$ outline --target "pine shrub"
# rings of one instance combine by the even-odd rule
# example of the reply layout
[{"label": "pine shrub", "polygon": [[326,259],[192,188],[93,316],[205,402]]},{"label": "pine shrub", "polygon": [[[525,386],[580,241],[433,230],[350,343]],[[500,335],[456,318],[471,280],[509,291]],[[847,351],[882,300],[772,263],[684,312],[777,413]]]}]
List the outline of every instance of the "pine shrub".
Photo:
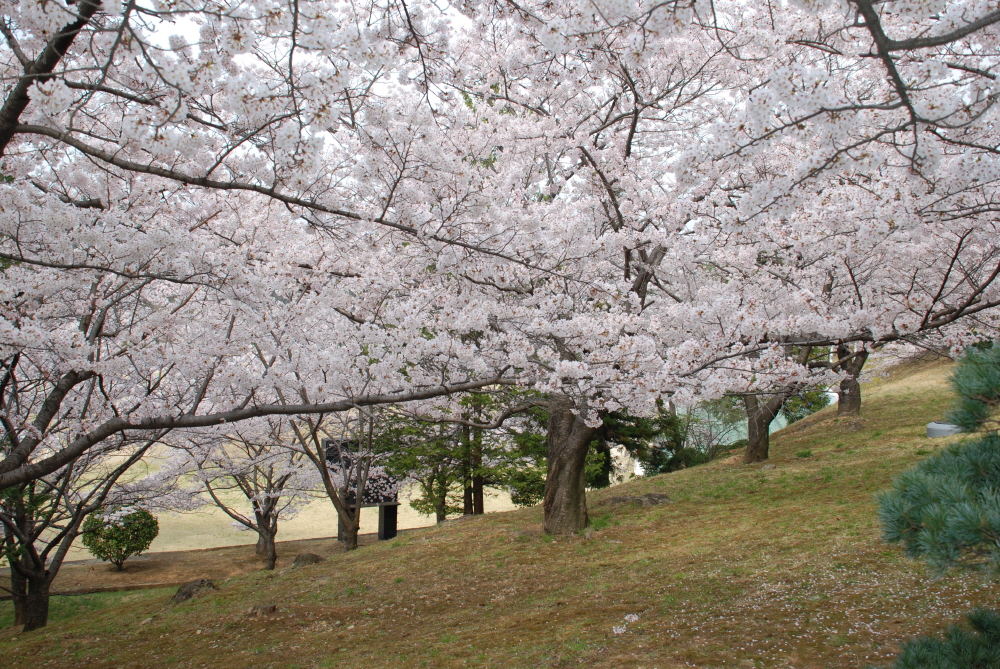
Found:
[{"label": "pine shrub", "polygon": [[1000,425],[994,418],[994,414],[1000,407],[1000,346],[970,347],[965,353],[950,382],[959,397],[955,405],[946,417],[947,421],[958,426],[968,433],[983,428],[997,430]]},{"label": "pine shrub", "polygon": [[995,428],[994,411],[1000,404],[1000,347],[985,346],[969,348],[950,380],[959,398],[947,419],[969,431],[985,428],[992,430],[965,443],[952,446],[928,458],[895,479],[892,489],[879,498],[879,513],[886,541],[902,543],[908,555],[925,560],[939,572],[960,563],[986,564],[1000,570],[1000,438]]},{"label": "pine shrub", "polygon": [[978,609],[967,615],[970,629],[957,625],[950,626],[942,639],[923,635],[906,641],[896,660],[888,669],[995,669],[1000,667],[1000,614],[992,610]]},{"label": "pine shrub", "polygon": [[908,555],[926,560],[933,568],[942,571],[961,562],[986,562],[1000,569],[1000,435],[990,434],[965,444],[955,445],[920,462],[916,467],[901,474],[894,482],[892,489],[879,498],[879,514],[886,541],[902,543]]},{"label": "pine shrub", "polygon": [[144,509],[127,510],[117,509],[110,509],[96,512],[87,517],[82,528],[82,540],[85,547],[98,559],[112,562],[120,572],[126,560],[133,555],[138,555],[147,549],[158,534],[158,521],[150,512]]},{"label": "pine shrub", "polygon": [[[892,489],[879,498],[879,513],[887,541],[902,543],[908,555],[925,560],[932,568],[941,571],[958,564],[984,565],[1000,571],[1000,436],[997,432],[996,410],[1000,407],[1000,347],[985,345],[967,350],[950,381],[960,398],[946,419],[969,433],[984,428],[988,432],[966,443],[954,445],[926,459],[896,478]],[[979,608],[968,615],[969,629],[953,624],[942,638],[923,636],[906,641],[891,669],[1000,669],[1000,613]]]}]

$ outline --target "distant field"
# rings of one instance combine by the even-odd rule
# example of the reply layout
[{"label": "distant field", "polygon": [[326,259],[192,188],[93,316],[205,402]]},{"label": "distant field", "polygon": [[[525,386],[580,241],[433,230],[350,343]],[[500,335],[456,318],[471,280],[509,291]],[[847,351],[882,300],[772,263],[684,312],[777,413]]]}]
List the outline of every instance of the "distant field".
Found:
[{"label": "distant field", "polygon": [[[964,572],[938,579],[880,539],[874,497],[896,474],[954,439],[927,440],[924,424],[941,417],[950,401],[946,363],[915,365],[867,388],[862,420],[836,420],[833,407],[774,435],[769,469],[725,460],[588,494],[594,528],[581,536],[553,538],[542,534],[540,508],[498,513],[413,532],[307,568],[249,573],[222,582],[219,591],[174,607],[167,602],[170,590],[98,595],[71,607],[62,602],[50,628],[29,634],[0,630],[0,651],[5,667],[176,667],[316,669],[328,667],[482,667],[502,669],[581,666],[607,668],[860,668],[885,663],[908,636],[939,631],[976,605],[996,606],[1000,588],[994,579]],[[609,505],[610,496],[666,493],[674,502],[651,508]],[[254,605],[275,605],[275,614],[258,616],[247,613]]]},{"label": "distant field", "polygon": [[[193,550],[256,543],[255,533],[239,530],[231,519],[215,506],[207,506],[197,511],[181,513],[157,513],[160,531],[150,548],[150,552]],[[290,541],[337,536],[337,519],[331,502],[325,498],[318,498],[305,507],[293,519],[279,523],[279,541]],[[408,504],[415,491],[410,488],[402,491],[398,519],[399,530],[431,526],[436,522],[434,516],[419,514]],[[493,489],[486,491],[485,508],[488,513],[515,509],[507,492]],[[362,509],[361,533],[377,533],[378,510],[373,508]],[[67,556],[69,560],[88,559],[92,557],[78,541]],[[237,499],[243,511],[249,513],[249,506]]]},{"label": "distant field", "polygon": [[[256,543],[256,534],[236,529],[232,520],[216,507],[206,507],[199,511],[179,514],[169,513],[158,514],[160,533],[150,548],[150,552],[189,550]],[[287,541],[337,536],[337,519],[331,502],[324,498],[314,501],[300,511],[294,519],[280,522],[278,540]],[[407,490],[401,496],[402,503],[399,509],[398,525],[401,530],[435,525],[435,517],[417,513],[408,503],[413,490]],[[504,511],[515,508],[505,491],[490,491],[485,504],[487,512]],[[378,509],[362,509],[362,533],[377,533]],[[68,559],[85,559],[93,557],[77,544]]]}]

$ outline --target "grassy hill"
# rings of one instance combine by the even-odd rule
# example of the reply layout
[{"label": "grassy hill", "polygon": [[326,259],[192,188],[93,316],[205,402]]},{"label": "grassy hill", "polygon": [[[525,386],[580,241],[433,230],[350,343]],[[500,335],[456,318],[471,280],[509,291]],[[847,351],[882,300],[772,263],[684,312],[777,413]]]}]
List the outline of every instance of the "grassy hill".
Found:
[{"label": "grassy hill", "polygon": [[[252,574],[227,580],[217,592],[173,607],[166,601],[172,591],[157,590],[99,595],[73,604],[61,602],[48,629],[29,634],[0,631],[0,651],[5,667],[209,667],[306,669],[316,667],[571,667],[864,667],[886,661],[903,638],[943,628],[975,605],[995,605],[1000,586],[982,576],[962,573],[937,580],[880,540],[873,495],[887,486],[895,475],[950,440],[926,440],[924,424],[941,417],[950,400],[946,363],[910,366],[887,381],[869,386],[862,421],[838,421],[829,409],[774,435],[769,469],[723,461],[590,494],[594,530],[580,537],[554,538],[542,534],[540,509],[499,513],[445,524],[302,569]],[[667,494],[674,502],[649,508],[608,504],[611,497],[651,493]],[[254,605],[277,605],[277,614],[256,616],[247,613]]]}]

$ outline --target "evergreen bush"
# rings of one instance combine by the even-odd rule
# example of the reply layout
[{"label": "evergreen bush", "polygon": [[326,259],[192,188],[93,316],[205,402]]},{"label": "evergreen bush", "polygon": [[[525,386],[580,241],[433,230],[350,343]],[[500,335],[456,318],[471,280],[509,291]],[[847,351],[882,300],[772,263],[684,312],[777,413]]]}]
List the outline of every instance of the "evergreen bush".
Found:
[{"label": "evergreen bush", "polygon": [[[902,543],[908,555],[926,560],[935,569],[942,571],[961,562],[987,564],[1000,569],[1000,438],[995,430],[966,443],[955,445],[928,458],[895,479],[892,490],[879,497],[879,514],[886,540],[893,543]],[[1000,400],[1000,346],[968,348],[950,381],[959,398],[947,418],[967,431],[993,426],[991,417]]]},{"label": "evergreen bush", "polygon": [[925,559],[935,570],[942,571],[961,562],[968,563],[987,562],[1000,570],[1000,437],[995,432],[965,444],[956,445],[929,457],[895,479],[892,489],[879,497],[879,513],[885,539],[892,543],[902,543],[908,556]]},{"label": "evergreen bush", "polygon": [[[892,489],[879,498],[879,514],[887,541],[902,543],[907,554],[925,560],[932,568],[941,571],[958,564],[986,565],[1000,571],[1000,438],[995,413],[1000,404],[1000,347],[985,345],[969,348],[950,380],[959,398],[947,419],[969,433],[985,427],[989,432],[966,443],[952,446],[928,458],[895,479]],[[943,639],[924,636],[907,641],[891,669],[983,669],[1000,667],[1000,613],[979,609],[967,615],[971,631],[959,626],[951,626]]]},{"label": "evergreen bush", "polygon": [[123,570],[124,563],[129,557],[140,554],[147,549],[158,534],[158,520],[146,509],[125,509],[113,508],[106,510],[100,510],[87,517],[82,528],[82,540],[85,547],[98,559],[112,562],[119,571]]},{"label": "evergreen bush", "polygon": [[996,431],[1000,426],[994,415],[1000,404],[1000,346],[991,346],[985,347],[973,346],[967,350],[951,379],[951,383],[959,398],[953,408],[946,416],[947,421],[958,426],[968,433],[983,428]]},{"label": "evergreen bush", "polygon": [[995,669],[1000,666],[1000,614],[992,610],[979,609],[968,614],[967,619],[971,630],[957,625],[950,626],[943,638],[923,636],[906,641],[896,660],[888,669]]}]

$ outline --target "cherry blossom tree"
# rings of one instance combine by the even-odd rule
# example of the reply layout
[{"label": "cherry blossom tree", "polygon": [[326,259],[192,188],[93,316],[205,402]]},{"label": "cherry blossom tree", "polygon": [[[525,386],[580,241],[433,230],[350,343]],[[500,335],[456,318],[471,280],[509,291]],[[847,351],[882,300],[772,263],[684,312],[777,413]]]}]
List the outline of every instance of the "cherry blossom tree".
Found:
[{"label": "cherry blossom tree", "polygon": [[[956,1],[938,15],[908,3],[823,3],[806,7],[686,2],[463,2],[463,19],[420,2],[341,6],[323,1],[277,3],[5,5],[5,101],[0,111],[4,212],[0,256],[15,264],[6,269],[4,365],[17,371],[19,406],[5,428],[16,436],[0,465],[0,488],[42,477],[122,431],[193,428],[266,416],[292,415],[321,463],[319,418],[378,404],[423,400],[428,419],[460,415],[458,392],[513,382],[550,395],[546,530],[573,533],[587,523],[583,470],[586,448],[605,411],[653,414],[660,399],[686,405],[732,392],[750,395],[847,379],[863,347],[932,335],[959,342],[997,306],[990,77],[992,14]],[[810,368],[787,355],[788,348],[831,347],[851,351],[831,369]]]},{"label": "cherry blossom tree", "polygon": [[[232,428],[215,428],[211,430],[186,431],[174,448],[183,452],[185,457],[171,467],[180,476],[185,472],[200,482],[211,501],[239,527],[257,533],[256,555],[265,560],[265,570],[273,570],[277,561],[276,540],[280,520],[292,519],[303,506],[313,499],[317,481],[308,463],[298,454],[290,452],[280,445],[290,437],[287,420],[280,418],[267,418],[240,423]],[[248,503],[250,513],[243,511]]]},{"label": "cherry blossom tree", "polygon": [[122,436],[90,451],[51,474],[3,489],[0,493],[0,544],[10,567],[10,581],[15,613],[14,626],[22,625],[27,632],[47,625],[51,586],[75,540],[79,537],[85,517],[105,506],[125,507],[139,505],[145,508],[187,508],[188,500],[176,494],[158,474],[141,475],[132,470],[157,440],[128,441]]},{"label": "cherry blossom tree", "polygon": [[[239,203],[229,197],[206,215],[193,217],[194,202],[156,209],[157,226],[143,227],[138,211],[124,215],[67,208],[47,195],[16,192],[25,197],[15,216],[7,216],[6,244],[19,255],[4,271],[4,426],[8,434],[0,476],[0,486],[15,485],[54,472],[104,440],[127,431],[203,427],[269,415],[346,411],[365,405],[419,399],[502,382],[495,370],[440,366],[421,371],[422,356],[439,354],[420,334],[423,325],[413,321],[414,304],[386,307],[386,293],[400,290],[409,258],[395,262],[398,272],[386,275],[392,248],[364,254],[356,241],[353,251],[313,245],[314,237],[303,234],[297,245],[280,242],[281,228],[262,224],[244,225]],[[381,308],[396,336],[369,334],[382,325],[357,323],[342,304],[358,310]],[[380,269],[382,280],[362,276],[348,267],[352,262]],[[326,252],[336,257],[325,266],[315,264]],[[448,375],[487,373],[483,380]],[[286,402],[280,397],[299,397],[301,402]],[[367,290],[365,301],[354,295]]]},{"label": "cherry blossom tree", "polygon": [[372,409],[360,409],[353,412],[346,412],[329,415],[308,415],[289,419],[290,437],[281,443],[285,449],[311,463],[313,471],[334,508],[342,528],[345,551],[355,550],[358,546],[362,505],[396,498],[404,480],[390,474],[385,465],[391,453],[386,444],[377,442],[375,438],[376,415]]},{"label": "cherry blossom tree", "polygon": [[[961,159],[949,169],[899,181],[913,163],[893,160],[898,147],[865,139],[865,155],[843,168],[837,112],[823,112],[824,127],[798,117],[777,133],[770,118],[792,104],[813,104],[823,92],[771,77],[776,63],[799,76],[801,55],[817,49],[791,37],[844,7],[824,7],[802,20],[803,11],[792,8],[773,20],[770,7],[658,4],[646,8],[623,3],[465,4],[476,31],[459,47],[452,82],[471,111],[465,125],[495,138],[492,149],[475,159],[495,175],[520,174],[517,208],[530,212],[517,229],[546,226],[550,239],[559,234],[546,215],[572,222],[575,257],[558,265],[576,284],[540,286],[523,271],[517,280],[465,271],[468,278],[522,296],[544,293],[562,301],[554,319],[563,333],[523,333],[535,347],[547,342],[550,351],[534,354],[554,372],[539,387],[570,394],[554,402],[546,528],[573,532],[585,523],[580,456],[600,411],[623,403],[641,412],[660,392],[686,402],[727,392],[751,394],[808,383],[840,381],[780,357],[786,347],[834,347],[860,353],[835,365],[854,390],[862,346],[937,334],[957,340],[989,318],[997,304],[996,259],[988,207],[967,204],[992,202],[992,188],[977,181],[958,183]],[[594,341],[585,321],[599,331],[629,334],[631,346],[642,340],[648,358],[611,362],[625,388],[596,377],[603,355],[622,341]],[[857,57],[850,67],[840,61],[814,73],[841,76],[830,88],[859,91],[885,81],[884,73]],[[858,103],[857,123],[885,123],[885,116]],[[534,151],[516,152],[518,134],[537,137]],[[512,210],[514,200],[494,198]]]}]

